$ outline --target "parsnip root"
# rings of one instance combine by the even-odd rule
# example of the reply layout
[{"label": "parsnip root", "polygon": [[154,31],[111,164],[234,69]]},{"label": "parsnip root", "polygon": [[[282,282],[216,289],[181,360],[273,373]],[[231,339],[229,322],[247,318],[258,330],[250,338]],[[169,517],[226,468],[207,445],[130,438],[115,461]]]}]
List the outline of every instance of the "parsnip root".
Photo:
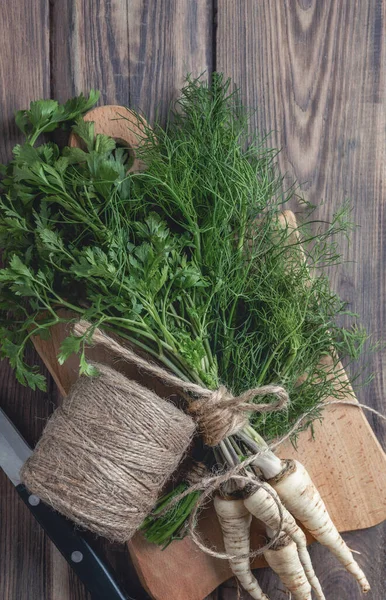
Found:
[{"label": "parsnip root", "polygon": [[274,547],[264,552],[264,556],[272,570],[277,573],[283,583],[291,593],[293,600],[312,600],[311,590],[311,586],[306,576],[298,555],[296,544],[285,534],[280,538],[276,548]]},{"label": "parsnip root", "polygon": [[363,593],[369,592],[370,586],[365,575],[355,560],[351,552],[337,530],[331,519],[320,495],[303,465],[296,461],[287,461],[290,468],[283,470],[282,474],[269,481],[290,513],[304,525],[317,541],[328,547],[349,572],[355,577],[361,587]]},{"label": "parsnip root", "polygon": [[[280,504],[280,499],[273,488],[269,484],[265,484],[269,489],[271,494],[263,487],[258,488],[247,497],[244,498],[244,504],[251,514],[262,522],[272,530],[277,531],[280,526],[280,515],[278,505],[273,496],[275,496]],[[282,530],[295,542],[300,561],[303,567],[307,578],[315,592],[316,600],[326,600],[319,581],[315,574],[307,548],[307,544],[305,535],[299,527],[293,517],[283,505],[282,507],[283,519]]]},{"label": "parsnip root", "polygon": [[256,600],[269,600],[260,587],[250,568],[250,560],[248,556],[250,549],[250,527],[252,516],[244,505],[243,499],[226,499],[218,495],[214,499],[214,505],[220,524],[222,530],[225,549],[228,554],[243,557],[245,558],[236,558],[229,561],[232,571],[237,578],[243,588]]}]

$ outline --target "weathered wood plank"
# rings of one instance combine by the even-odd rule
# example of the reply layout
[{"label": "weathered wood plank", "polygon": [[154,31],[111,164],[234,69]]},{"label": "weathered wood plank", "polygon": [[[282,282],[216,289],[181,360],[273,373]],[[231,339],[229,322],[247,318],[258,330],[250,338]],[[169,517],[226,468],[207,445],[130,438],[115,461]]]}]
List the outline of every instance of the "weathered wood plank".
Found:
[{"label": "weathered wood plank", "polygon": [[[385,114],[386,92],[384,83],[385,47],[383,41],[386,2],[377,0],[335,3],[327,0],[290,0],[284,2],[246,0],[241,3],[228,1],[218,2],[217,69],[232,77],[241,88],[244,99],[249,106],[257,109],[252,126],[262,132],[272,132],[268,143],[283,150],[279,156],[280,172],[287,173],[285,181],[288,186],[296,180],[301,183],[300,192],[308,200],[318,205],[317,218],[329,218],[347,197],[352,200],[353,218],[361,227],[354,232],[352,243],[345,253],[349,261],[331,273],[333,284],[352,309],[360,313],[364,324],[378,337],[385,332],[385,304],[379,300],[385,297],[386,277],[384,267],[385,247]],[[367,569],[373,588],[368,597],[375,600],[385,596],[385,563],[380,549],[385,544],[386,524],[372,529],[345,535],[349,544],[363,553],[358,560]],[[326,592],[326,598],[361,598],[358,588],[322,547],[315,545],[310,550]],[[385,352],[380,352],[372,360],[371,368],[377,374],[372,384],[358,393],[360,400],[385,412]],[[281,596],[277,588],[277,580],[267,571],[263,576],[264,587],[272,598]],[[386,441],[386,430],[383,423],[369,416],[370,421],[381,440]],[[236,597],[236,591],[223,588],[222,597],[228,600]]]},{"label": "weathered wood plank", "polygon": [[[10,157],[12,148],[20,138],[13,118],[15,110],[27,107],[30,101],[42,97],[49,97],[50,90],[49,37],[49,5],[43,0],[38,0],[32,3],[24,0],[13,3],[7,3],[2,6],[0,21],[0,72],[1,134],[0,161],[7,161]],[[0,470],[0,523],[0,553],[2,557],[0,568],[0,597],[6,600],[41,598],[49,600],[61,597],[53,589],[68,590],[68,570],[66,564],[33,519],[4,474]],[[0,367],[1,406],[14,421],[30,444],[35,444],[40,435],[45,422],[53,408],[55,389],[50,380],[47,393],[35,393],[17,384],[9,365],[2,360]],[[40,361],[32,348],[28,358],[33,362]],[[77,584],[74,589],[80,589]]]},{"label": "weathered wood plank", "polygon": [[1,7],[0,24],[0,102],[1,110],[0,133],[1,137],[0,156],[1,162],[10,158],[11,150],[19,138],[18,131],[14,123],[14,111],[27,107],[31,100],[42,97],[48,97],[50,92],[49,39],[48,4],[43,0],[38,0],[32,3],[27,0],[20,0],[14,3],[6,3]]},{"label": "weathered wood plank", "polygon": [[142,110],[151,121],[156,113],[161,117],[165,117],[170,103],[176,96],[189,72],[195,77],[206,71],[211,71],[213,67],[212,44],[213,4],[212,0],[199,0],[195,2],[188,0],[168,0],[164,2],[133,0],[130,4],[129,19],[128,24],[129,28],[130,74],[131,78],[130,95],[131,106]]},{"label": "weathered wood plank", "polygon": [[80,0],[72,2],[54,1],[52,10],[53,32],[51,41],[53,74],[52,81],[54,96],[63,99],[73,94],[88,90],[92,87],[101,90],[103,104],[121,104],[142,110],[150,121],[156,113],[165,117],[168,105],[180,88],[188,72],[199,74],[212,68],[212,1],[167,0],[161,3],[151,0],[114,0],[110,2],[99,0],[91,4]]},{"label": "weathered wood plank", "polygon": [[100,0],[91,3],[81,0],[53,0],[51,12],[51,41],[52,96],[60,100],[65,100],[72,95],[87,91],[92,88],[100,90],[103,104],[112,103],[128,104],[130,99],[128,12],[130,1],[118,0],[107,2]]}]

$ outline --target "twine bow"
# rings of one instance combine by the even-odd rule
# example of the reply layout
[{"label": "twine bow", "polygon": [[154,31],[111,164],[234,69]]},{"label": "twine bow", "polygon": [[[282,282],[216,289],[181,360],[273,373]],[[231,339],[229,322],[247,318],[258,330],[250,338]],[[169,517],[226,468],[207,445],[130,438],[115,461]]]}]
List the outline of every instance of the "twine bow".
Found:
[{"label": "twine bow", "polygon": [[[265,385],[248,390],[240,395],[235,397],[229,392],[225,386],[220,386],[217,390],[207,394],[207,390],[202,389],[199,399],[191,401],[187,409],[197,423],[198,430],[207,446],[216,446],[224,439],[240,430],[247,424],[248,416],[251,412],[262,413],[280,411],[287,407],[289,402],[289,396],[283,387],[276,385]],[[258,396],[262,397],[269,395],[276,396],[277,400],[271,403],[262,403],[256,404],[252,401]]]}]

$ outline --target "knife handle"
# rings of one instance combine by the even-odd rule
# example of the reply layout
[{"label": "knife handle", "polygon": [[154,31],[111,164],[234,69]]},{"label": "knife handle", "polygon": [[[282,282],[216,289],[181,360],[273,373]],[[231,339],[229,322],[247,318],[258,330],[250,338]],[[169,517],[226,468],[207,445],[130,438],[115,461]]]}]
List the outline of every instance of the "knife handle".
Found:
[{"label": "knife handle", "polygon": [[77,531],[72,523],[28,491],[22,483],[16,486],[17,492],[44,530],[89,591],[93,600],[127,600],[127,595],[123,593],[116,582],[112,573],[88,543],[79,531]]}]

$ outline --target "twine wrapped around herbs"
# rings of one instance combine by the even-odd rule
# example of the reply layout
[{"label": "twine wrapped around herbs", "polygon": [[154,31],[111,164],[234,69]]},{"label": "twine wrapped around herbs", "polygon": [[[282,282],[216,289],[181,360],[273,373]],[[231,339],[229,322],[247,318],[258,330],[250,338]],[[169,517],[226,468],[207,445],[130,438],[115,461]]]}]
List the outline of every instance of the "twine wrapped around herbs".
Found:
[{"label": "twine wrapped around herbs", "polygon": [[[175,386],[184,394],[189,394],[188,415],[140,384],[130,380],[110,367],[98,364],[99,377],[81,376],[49,421],[34,452],[23,467],[22,480],[30,491],[78,524],[111,540],[124,542],[130,539],[154,505],[165,484],[177,467],[188,447],[197,426],[206,444],[213,446],[245,425],[248,413],[281,410],[288,404],[288,396],[282,387],[274,385],[249,390],[236,398],[224,387],[212,391],[193,383],[183,381],[116,342],[98,330],[92,332],[92,343],[103,345],[111,354],[133,363],[142,370],[157,377],[166,385]],[[253,397],[274,394],[278,399],[271,404],[252,404]],[[81,322],[75,326],[75,335],[84,336],[90,329],[89,323]]]},{"label": "twine wrapped around herbs", "polygon": [[[153,362],[143,358],[130,349],[121,345],[98,329],[93,330],[90,324],[85,321],[79,321],[74,327],[74,334],[79,337],[86,336],[89,331],[88,341],[93,344],[102,346],[110,353],[126,361],[135,365],[141,370],[157,378],[168,386],[175,386],[185,398],[188,404],[187,410],[193,417],[197,425],[198,432],[202,437],[205,444],[209,446],[216,446],[224,439],[240,430],[247,424],[249,415],[254,412],[259,413],[279,411],[283,410],[289,405],[289,397],[285,389],[278,385],[266,385],[250,389],[235,398],[224,385],[215,390],[210,390],[197,384],[183,380]],[[269,395],[276,396],[276,402],[255,404],[251,401],[256,397]]]}]

